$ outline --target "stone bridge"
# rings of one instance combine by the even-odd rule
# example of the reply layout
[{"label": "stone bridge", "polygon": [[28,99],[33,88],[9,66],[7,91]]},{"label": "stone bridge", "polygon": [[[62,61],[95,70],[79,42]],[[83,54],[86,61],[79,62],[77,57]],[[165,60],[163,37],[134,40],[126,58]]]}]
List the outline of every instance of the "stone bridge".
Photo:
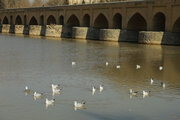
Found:
[{"label": "stone bridge", "polygon": [[144,31],[165,32],[169,32],[173,33],[176,32],[180,32],[180,0],[148,0],[149,1],[117,2],[104,3],[94,4],[70,5],[59,6],[53,7],[42,7],[28,8],[12,9],[8,9],[0,10],[0,24],[19,25],[38,25],[42,26],[49,25],[66,25],[74,27],[89,27],[101,29],[109,29],[137,31]]}]

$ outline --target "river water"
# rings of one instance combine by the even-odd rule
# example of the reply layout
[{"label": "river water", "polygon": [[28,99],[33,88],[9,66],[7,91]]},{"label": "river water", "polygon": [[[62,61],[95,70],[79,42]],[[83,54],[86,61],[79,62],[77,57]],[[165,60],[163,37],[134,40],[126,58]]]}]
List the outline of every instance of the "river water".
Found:
[{"label": "river water", "polygon": [[[0,34],[0,120],[180,120],[180,46],[171,46],[149,45],[130,43],[121,43],[97,41],[91,41],[67,39],[61,39],[26,37]],[[51,83],[60,84],[62,90],[60,95],[52,96],[51,87]],[[74,100],[80,101],[86,100],[85,109],[79,109],[75,111],[73,105]],[[55,105],[46,107],[45,102],[45,98],[51,99],[55,97]],[[34,91],[44,93],[43,98],[34,100],[33,95]],[[131,88],[140,92],[137,96],[132,96],[128,93],[130,88]],[[143,97],[142,90],[151,91],[149,96]],[[31,91],[27,96],[24,91],[25,86],[29,87]],[[91,92],[92,86],[98,88],[93,96]],[[104,86],[104,90],[99,93],[99,87],[100,83]],[[151,86],[150,81],[151,77],[155,80]],[[162,65],[164,69],[161,72],[158,67]],[[141,65],[141,69],[136,69],[137,64]],[[162,82],[166,84],[165,89],[161,85]],[[75,66],[71,65],[72,61],[76,62]],[[116,69],[117,64],[121,66],[120,69]],[[105,65],[106,61],[108,61],[109,65]]]}]

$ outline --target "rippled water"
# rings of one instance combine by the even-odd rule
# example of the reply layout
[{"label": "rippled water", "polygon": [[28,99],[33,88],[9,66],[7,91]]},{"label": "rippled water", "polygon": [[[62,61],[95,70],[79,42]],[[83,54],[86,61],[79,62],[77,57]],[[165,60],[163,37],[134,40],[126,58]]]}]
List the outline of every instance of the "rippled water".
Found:
[{"label": "rippled water", "polygon": [[[1,34],[0,37],[0,119],[3,120],[121,120],[180,120],[180,46],[170,46],[148,45],[128,43],[122,43],[95,41],[91,41],[66,39],[59,40],[55,39],[35,38],[11,36]],[[45,103],[45,98],[52,99],[51,88],[50,83],[60,83],[63,89],[60,95],[55,95],[55,105],[46,108]],[[131,88],[138,91],[146,90],[151,92],[150,96],[143,98],[140,92],[137,97],[134,96],[130,99],[129,90]],[[85,100],[86,102],[85,109],[74,111],[73,104],[74,99],[80,101]],[[99,87],[100,84],[104,85],[104,91],[100,93],[97,89],[96,94],[92,96],[91,91],[92,86]],[[41,99],[33,100],[33,91],[43,92],[46,95]],[[27,84],[32,91],[30,95],[25,95],[24,88]],[[162,88],[159,84],[163,81],[166,85],[166,88]],[[154,84],[150,86],[150,78],[155,80]],[[76,61],[77,65],[72,67],[71,64],[72,61]],[[141,69],[136,70],[136,64],[141,65]],[[163,71],[159,71],[160,64],[164,67]],[[109,61],[109,66],[105,66],[105,61]],[[116,69],[116,65],[120,65],[121,69]]]}]

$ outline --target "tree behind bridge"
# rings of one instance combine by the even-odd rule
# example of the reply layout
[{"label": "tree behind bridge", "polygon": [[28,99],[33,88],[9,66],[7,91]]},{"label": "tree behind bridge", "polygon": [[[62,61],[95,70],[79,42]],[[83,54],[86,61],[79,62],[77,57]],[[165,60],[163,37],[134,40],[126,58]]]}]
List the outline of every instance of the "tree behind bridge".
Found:
[{"label": "tree behind bridge", "polygon": [[0,0],[0,9],[4,9],[4,4],[3,0]]},{"label": "tree behind bridge", "polygon": [[3,2],[5,8],[23,8],[30,7],[31,6],[29,2],[29,0],[5,0],[1,1]]},{"label": "tree behind bridge", "polygon": [[67,0],[48,0],[48,3],[47,1],[46,6],[55,6],[67,4]]},{"label": "tree behind bridge", "polygon": [[33,4],[31,5],[34,7],[40,7],[44,6],[44,4],[43,0],[34,0]]}]

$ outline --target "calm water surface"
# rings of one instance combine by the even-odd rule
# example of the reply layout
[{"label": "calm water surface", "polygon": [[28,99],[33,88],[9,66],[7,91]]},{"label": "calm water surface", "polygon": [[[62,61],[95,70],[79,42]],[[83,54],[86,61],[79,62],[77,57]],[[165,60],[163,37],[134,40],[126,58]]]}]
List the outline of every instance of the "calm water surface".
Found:
[{"label": "calm water surface", "polygon": [[[105,42],[64,39],[62,40],[45,39],[0,35],[0,120],[180,120],[180,46],[141,45],[143,44],[123,43]],[[45,107],[45,98],[52,99],[50,83],[60,83],[63,89],[60,95],[53,96],[56,100],[54,106]],[[32,91],[30,95],[25,95],[24,88],[27,84],[31,90],[45,93],[45,95],[42,99],[34,100]],[[144,98],[140,93],[137,97],[130,98],[129,93],[130,88],[140,91],[144,90],[151,91],[151,95]],[[86,100],[86,109],[74,111],[73,106],[73,100]],[[100,83],[104,85],[104,91],[100,93],[98,90],[92,97],[91,90],[92,86],[99,87]],[[165,89],[159,85],[162,81],[167,84]],[[150,78],[154,78],[155,82],[153,85],[150,85]],[[141,64],[141,69],[136,70],[136,64]],[[77,65],[72,67],[71,64],[72,61],[76,61]],[[160,65],[164,66],[163,72],[158,69]],[[109,61],[109,66],[105,66],[105,61]],[[116,65],[121,65],[121,69],[116,69]]]}]

